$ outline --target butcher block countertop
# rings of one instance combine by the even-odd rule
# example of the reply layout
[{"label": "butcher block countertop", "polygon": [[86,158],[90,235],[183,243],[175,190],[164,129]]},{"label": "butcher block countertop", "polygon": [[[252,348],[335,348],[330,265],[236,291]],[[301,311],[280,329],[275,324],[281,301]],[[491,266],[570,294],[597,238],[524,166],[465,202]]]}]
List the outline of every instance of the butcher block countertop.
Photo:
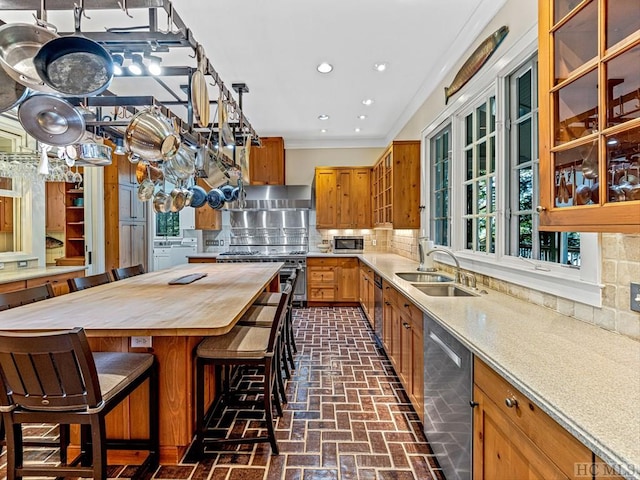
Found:
[{"label": "butcher block countertop", "polygon": [[[100,337],[147,336],[196,336],[219,335],[227,333],[253,302],[278,274],[283,263],[212,264],[189,264],[133,277],[5,311],[0,313],[0,330],[38,331],[84,327],[88,336]],[[207,273],[205,277],[185,285],[169,285],[168,282],[192,273]]]}]

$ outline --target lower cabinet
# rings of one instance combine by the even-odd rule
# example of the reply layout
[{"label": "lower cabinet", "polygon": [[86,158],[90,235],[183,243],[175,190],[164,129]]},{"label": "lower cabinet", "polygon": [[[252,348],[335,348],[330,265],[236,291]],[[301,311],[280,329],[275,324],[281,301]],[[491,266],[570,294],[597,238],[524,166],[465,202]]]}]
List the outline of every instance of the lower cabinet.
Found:
[{"label": "lower cabinet", "polygon": [[365,315],[371,326],[374,327],[374,294],[375,290],[373,269],[365,264],[360,262],[359,273],[359,301]]},{"label": "lower cabinet", "polygon": [[474,399],[477,404],[474,415],[474,440],[473,457],[474,479],[547,478],[581,478],[576,470],[576,465],[591,466],[592,452],[538,407],[483,362],[476,358],[474,362]]},{"label": "lower cabinet", "polygon": [[358,278],[358,260],[355,258],[343,258],[311,257],[307,259],[307,301],[311,304],[315,303],[342,302],[348,303],[357,302],[359,297]]},{"label": "lower cabinet", "polygon": [[119,258],[120,266],[128,266],[140,264],[144,265],[145,271],[149,270],[147,264],[147,226],[143,223],[127,223],[121,222],[120,226],[119,247]]},{"label": "lower cabinet", "polygon": [[51,283],[55,296],[63,295],[69,293],[69,288],[67,283],[67,279],[80,277],[84,276],[84,271],[71,272],[63,274],[34,278],[26,280],[26,282],[12,282],[12,284],[22,283],[23,287],[15,289],[18,290],[24,288],[28,288],[43,285],[47,283]]},{"label": "lower cabinet", "polygon": [[385,350],[411,401],[421,421],[424,421],[424,368],[423,313],[416,306],[393,287],[385,281],[383,285],[383,317],[382,340]]}]

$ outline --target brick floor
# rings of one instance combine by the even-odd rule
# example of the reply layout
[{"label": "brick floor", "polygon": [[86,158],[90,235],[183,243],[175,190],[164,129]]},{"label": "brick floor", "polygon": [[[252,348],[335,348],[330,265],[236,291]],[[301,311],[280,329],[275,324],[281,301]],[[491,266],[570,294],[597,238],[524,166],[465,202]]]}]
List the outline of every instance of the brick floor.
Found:
[{"label": "brick floor", "polygon": [[[244,445],[233,451],[221,452],[199,463],[160,467],[151,478],[155,479],[196,480],[445,480],[421,430],[421,424],[387,358],[375,345],[370,328],[359,309],[346,307],[330,308],[302,308],[294,310],[294,321],[298,350],[295,361],[296,369],[287,385],[288,404],[284,407],[284,415],[277,420],[276,431],[281,455],[271,456],[269,444]],[[41,461],[56,460],[56,451],[49,449],[32,449],[25,458]],[[132,469],[114,465],[110,470],[110,478],[128,478]],[[0,458],[0,478],[5,478],[6,461],[4,453]],[[249,428],[260,429],[259,421],[250,421]]]}]

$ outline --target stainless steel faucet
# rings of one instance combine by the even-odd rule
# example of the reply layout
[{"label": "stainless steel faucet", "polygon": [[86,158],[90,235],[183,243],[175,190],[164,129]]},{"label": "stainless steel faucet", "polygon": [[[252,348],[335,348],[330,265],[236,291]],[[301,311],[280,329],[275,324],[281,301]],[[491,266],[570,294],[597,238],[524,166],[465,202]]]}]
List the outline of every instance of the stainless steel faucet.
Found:
[{"label": "stainless steel faucet", "polygon": [[454,282],[461,283],[461,269],[459,261],[452,251],[446,249],[440,248],[434,248],[426,252],[425,256],[428,256],[435,252],[444,253],[448,255],[454,260],[456,267]]}]

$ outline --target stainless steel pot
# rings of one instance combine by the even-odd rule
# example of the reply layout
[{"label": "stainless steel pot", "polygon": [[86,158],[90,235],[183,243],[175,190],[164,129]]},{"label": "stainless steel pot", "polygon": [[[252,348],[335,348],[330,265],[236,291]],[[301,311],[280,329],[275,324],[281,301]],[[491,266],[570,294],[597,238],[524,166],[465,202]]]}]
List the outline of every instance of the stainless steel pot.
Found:
[{"label": "stainless steel pot", "polygon": [[22,102],[29,94],[29,89],[12,78],[7,74],[3,68],[0,68],[0,113],[10,110]]},{"label": "stainless steel pot", "polygon": [[127,127],[124,138],[126,148],[133,154],[150,161],[161,160],[168,160],[176,155],[181,143],[179,134],[174,123],[166,117],[160,113],[158,108],[153,107],[137,113]]},{"label": "stainless steel pot", "polygon": [[33,60],[38,51],[45,43],[58,37],[56,32],[39,26],[23,23],[11,23],[0,26],[0,65],[13,80],[31,89],[47,93],[56,93],[54,89],[45,84],[37,73]]},{"label": "stainless steel pot", "polygon": [[81,144],[73,145],[77,153],[76,160],[76,164],[79,166],[104,166],[111,165],[112,161],[112,150],[109,146],[96,143],[83,143]]},{"label": "stainless steel pot", "polygon": [[158,190],[160,191],[156,192],[153,198],[153,206],[156,213],[166,213],[171,211],[172,199],[170,195],[163,190]]}]

